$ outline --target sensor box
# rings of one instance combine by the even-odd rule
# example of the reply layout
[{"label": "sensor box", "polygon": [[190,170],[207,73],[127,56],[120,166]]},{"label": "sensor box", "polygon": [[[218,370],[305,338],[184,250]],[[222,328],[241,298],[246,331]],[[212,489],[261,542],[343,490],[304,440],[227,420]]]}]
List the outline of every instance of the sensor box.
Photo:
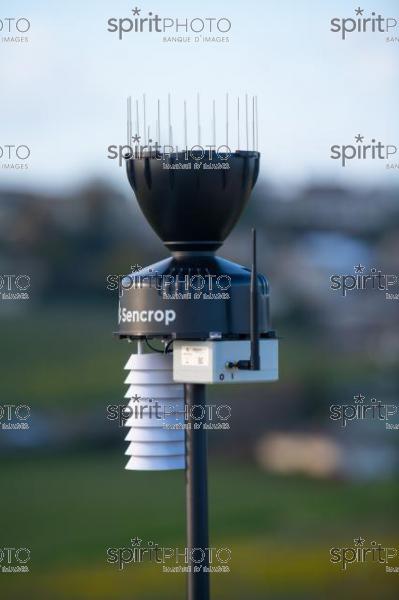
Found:
[{"label": "sensor box", "polygon": [[173,344],[173,378],[175,382],[207,384],[259,382],[274,381],[278,380],[278,339],[261,339],[259,343],[260,361],[260,370],[252,370],[240,369],[230,365],[241,360],[250,360],[250,340],[242,340],[226,341],[222,340],[210,341],[189,341],[175,340]]}]

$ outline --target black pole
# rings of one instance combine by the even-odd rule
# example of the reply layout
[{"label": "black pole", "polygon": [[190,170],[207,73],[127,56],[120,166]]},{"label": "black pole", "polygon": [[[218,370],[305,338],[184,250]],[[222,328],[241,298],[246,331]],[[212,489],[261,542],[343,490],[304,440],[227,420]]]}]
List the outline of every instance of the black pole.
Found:
[{"label": "black pole", "polygon": [[250,367],[251,370],[260,370],[259,338],[258,300],[258,287],[257,264],[256,239],[256,229],[252,228],[252,264],[250,286]]},{"label": "black pole", "polygon": [[205,384],[185,384],[185,401],[187,408],[186,453],[186,503],[187,525],[187,548],[189,553],[191,570],[188,574],[188,600],[209,600],[209,565],[208,508],[207,471],[207,430],[202,426],[206,423]]}]

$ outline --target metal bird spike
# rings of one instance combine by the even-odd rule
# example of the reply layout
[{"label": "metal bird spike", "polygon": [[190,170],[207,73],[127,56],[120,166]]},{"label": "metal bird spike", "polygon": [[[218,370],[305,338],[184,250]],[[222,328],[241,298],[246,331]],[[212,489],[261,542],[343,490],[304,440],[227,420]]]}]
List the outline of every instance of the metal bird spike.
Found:
[{"label": "metal bird spike", "polygon": [[248,94],[245,94],[245,120],[246,126],[245,124],[246,130],[246,149],[248,152],[249,148],[249,136],[248,117]]},{"label": "metal bird spike", "polygon": [[[191,122],[188,121],[188,111],[190,106],[187,100],[183,99],[183,120],[182,127],[174,128],[173,123],[172,93],[168,93],[164,99],[156,98],[155,105],[147,102],[147,96],[144,92],[136,98],[127,95],[126,136],[126,143],[130,148],[137,136],[146,147],[150,144],[150,123],[153,136],[152,143],[156,143],[160,147],[164,144],[168,144],[173,151],[177,151],[183,142],[186,149],[190,146],[216,147],[222,145],[229,148],[237,143],[236,150],[259,151],[259,125],[258,96],[246,93],[230,102],[230,92],[225,92],[220,101],[216,98],[211,99],[208,105],[210,112],[205,115],[206,127],[202,127],[201,96],[198,91],[194,98],[195,110],[190,112]],[[162,132],[161,114],[164,109],[165,124]],[[134,111],[135,130],[133,130],[133,124],[132,111]],[[218,121],[217,108],[219,112],[219,132]]]},{"label": "metal bird spike", "polygon": [[256,151],[258,151],[259,147],[259,133],[258,114],[258,99],[256,95],[255,97],[255,108],[256,126]]},{"label": "metal bird spike", "polygon": [[132,102],[131,96],[128,96],[127,99],[127,146],[131,147],[132,139],[132,117],[131,100]]},{"label": "metal bird spike", "polygon": [[240,99],[238,95],[237,100],[237,150],[241,149],[240,148]]},{"label": "metal bird spike", "polygon": [[229,147],[229,95],[230,94],[226,93],[226,146]]},{"label": "metal bird spike", "polygon": [[187,103],[185,99],[184,101],[184,142],[186,150],[188,146],[187,133]]},{"label": "metal bird spike", "polygon": [[146,116],[146,96],[147,95],[143,94],[143,123],[144,141],[144,145],[147,145],[148,138],[146,137],[147,135]]},{"label": "metal bird spike", "polygon": [[168,140],[169,146],[172,146],[172,136],[171,132],[172,128],[171,123],[171,97],[169,92],[168,94]]},{"label": "metal bird spike", "polygon": [[254,151],[256,147],[255,134],[255,98],[253,95],[252,100],[252,147]]},{"label": "metal bird spike", "polygon": [[161,144],[161,134],[160,111],[160,99],[158,99],[157,102],[157,116],[158,114],[157,123],[157,141],[160,146]]},{"label": "metal bird spike", "polygon": [[201,94],[197,93],[197,117],[198,137],[198,145],[201,146],[201,130],[200,111],[200,95]]},{"label": "metal bird spike", "polygon": [[213,99],[212,104],[212,112],[213,116],[212,119],[213,139],[213,146],[216,147],[216,106],[215,99]]}]

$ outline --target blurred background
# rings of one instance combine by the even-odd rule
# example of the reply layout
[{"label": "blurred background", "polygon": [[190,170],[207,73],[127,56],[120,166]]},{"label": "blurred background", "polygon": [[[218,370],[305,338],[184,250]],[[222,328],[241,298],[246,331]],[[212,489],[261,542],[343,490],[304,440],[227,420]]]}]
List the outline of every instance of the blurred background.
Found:
[{"label": "blurred background", "polygon": [[[106,562],[107,547],[126,546],[135,536],[167,546],[185,546],[184,474],[126,472],[122,429],[107,419],[106,406],[124,402],[123,368],[133,347],[111,336],[116,327],[118,294],[107,287],[107,276],[129,273],[132,265],[147,265],[168,255],[139,212],[122,167],[107,157],[109,144],[124,144],[125,96],[144,91],[153,96],[170,91],[179,99],[198,90],[218,98],[227,89],[233,93],[259,93],[261,176],[243,216],[219,254],[248,266],[250,227],[257,224],[261,270],[270,279],[273,323],[281,339],[280,382],[271,385],[209,387],[209,401],[232,406],[230,430],[209,433],[211,544],[232,548],[231,573],[212,576],[214,600],[283,600],[397,597],[397,574],[386,574],[384,566],[370,562],[350,567],[346,573],[330,562],[330,547],[352,546],[355,537],[399,548],[398,505],[399,433],[380,419],[351,420],[345,428],[331,418],[331,406],[354,405],[357,394],[391,405],[399,405],[399,358],[398,300],[387,300],[383,291],[332,291],[330,276],[355,274],[355,264],[391,275],[398,275],[399,231],[398,168],[387,169],[383,160],[356,161],[344,168],[329,158],[332,144],[352,144],[357,133],[392,145],[399,142],[398,120],[397,45],[376,34],[354,35],[344,42],[329,31],[331,18],[353,16],[357,5],[339,0],[329,7],[310,0],[258,3],[250,0],[244,7],[225,2],[205,2],[195,9],[175,0],[165,7],[146,2],[142,9],[166,16],[224,15],[233,22],[228,44],[165,43],[149,35],[119,40],[106,30],[108,18],[128,16],[134,6],[120,0],[112,3],[101,1],[95,3],[21,2],[6,7],[7,16],[24,16],[32,22],[27,43],[1,42],[0,69],[5,90],[0,97],[0,147],[25,144],[30,150],[29,160],[0,158],[0,250],[1,406],[25,404],[31,407],[28,430],[4,429],[5,417],[0,420],[1,510],[0,547],[30,547],[30,574],[0,574],[0,585],[9,600],[44,599],[144,600],[184,598],[185,575],[164,574],[154,564],[131,565],[121,572]],[[30,275],[29,299],[6,298],[6,275]],[[385,16],[395,16],[395,1],[362,2],[365,17],[375,9]]]}]

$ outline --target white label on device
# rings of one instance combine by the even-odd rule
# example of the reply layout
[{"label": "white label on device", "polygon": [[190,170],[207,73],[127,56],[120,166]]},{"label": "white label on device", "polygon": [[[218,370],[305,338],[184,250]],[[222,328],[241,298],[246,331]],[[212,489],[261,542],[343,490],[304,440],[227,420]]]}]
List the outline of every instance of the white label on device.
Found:
[{"label": "white label on device", "polygon": [[184,366],[195,366],[199,367],[204,366],[209,366],[209,348],[205,347],[195,346],[183,346],[181,352],[181,364]]}]

